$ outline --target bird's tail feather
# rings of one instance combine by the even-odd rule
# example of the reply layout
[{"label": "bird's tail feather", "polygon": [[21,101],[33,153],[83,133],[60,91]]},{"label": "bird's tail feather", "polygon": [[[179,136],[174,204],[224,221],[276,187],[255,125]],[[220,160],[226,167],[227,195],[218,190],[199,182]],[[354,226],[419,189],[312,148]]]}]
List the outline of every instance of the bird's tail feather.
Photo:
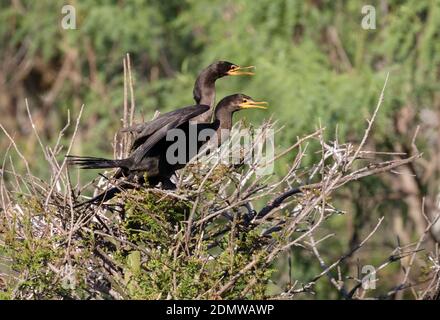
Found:
[{"label": "bird's tail feather", "polygon": [[89,169],[112,168],[124,168],[127,166],[126,159],[117,159],[115,160],[102,158],[92,157],[85,157],[69,155],[67,157],[67,162],[69,165],[78,166],[82,169]]}]

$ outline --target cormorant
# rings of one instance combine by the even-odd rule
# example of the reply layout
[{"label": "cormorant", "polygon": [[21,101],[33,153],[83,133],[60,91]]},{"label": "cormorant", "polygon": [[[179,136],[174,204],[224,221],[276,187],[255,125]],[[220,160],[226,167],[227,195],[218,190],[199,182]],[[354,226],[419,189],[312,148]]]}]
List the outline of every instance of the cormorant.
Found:
[{"label": "cormorant", "polygon": [[[207,140],[199,141],[198,137],[202,130],[210,137],[216,135],[218,140],[214,142],[218,145],[222,143],[221,139],[226,137],[224,131],[230,131],[232,127],[232,117],[234,112],[244,109],[254,108],[267,109],[267,103],[254,101],[251,97],[241,94],[235,94],[223,98],[216,106],[213,123],[190,124],[190,119],[209,110],[208,106],[195,105],[180,109],[180,114],[169,117],[169,121],[166,125],[155,132],[127,158],[114,160],[101,158],[69,156],[68,164],[77,165],[81,168],[86,169],[120,168],[121,175],[126,177],[128,182],[123,182],[119,186],[111,188],[92,199],[80,204],[102,202],[110,199],[123,188],[133,188],[133,182],[143,182],[145,172],[150,185],[155,185],[161,181],[165,188],[175,188],[170,179],[176,170],[183,168],[199,151]],[[186,151],[190,150],[189,145],[194,142],[196,146],[192,152],[186,152],[184,160],[176,163],[170,163],[167,150],[176,142],[167,140],[167,133],[172,129],[180,129],[184,134]],[[190,140],[196,137],[196,141]]]},{"label": "cormorant", "polygon": [[[215,83],[217,79],[227,76],[246,75],[254,75],[254,73],[246,70],[250,70],[254,66],[242,67],[230,62],[224,61],[218,61],[211,64],[200,73],[196,79],[193,91],[193,95],[196,105],[205,105],[211,107],[200,114],[194,116],[190,120],[195,123],[207,123],[211,121],[215,102]],[[187,116],[181,112],[187,112],[182,108],[161,115],[155,119],[147,122],[135,125],[122,129],[121,132],[130,132],[134,134],[134,141],[131,147],[131,151],[134,151],[136,148],[147,140],[149,136],[170,122],[170,120],[178,116]]]}]

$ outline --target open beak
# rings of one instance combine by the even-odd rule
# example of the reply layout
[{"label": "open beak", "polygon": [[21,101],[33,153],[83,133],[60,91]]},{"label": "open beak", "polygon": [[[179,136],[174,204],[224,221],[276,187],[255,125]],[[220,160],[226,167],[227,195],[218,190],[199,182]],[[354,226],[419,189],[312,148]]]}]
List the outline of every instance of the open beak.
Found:
[{"label": "open beak", "polygon": [[250,109],[254,108],[259,109],[267,109],[268,105],[268,103],[264,101],[248,101],[240,104],[240,109]]},{"label": "open beak", "polygon": [[255,66],[251,66],[243,67],[238,66],[232,69],[227,72],[228,75],[254,75],[255,73],[256,72],[246,71],[251,69],[254,70],[255,70]]}]

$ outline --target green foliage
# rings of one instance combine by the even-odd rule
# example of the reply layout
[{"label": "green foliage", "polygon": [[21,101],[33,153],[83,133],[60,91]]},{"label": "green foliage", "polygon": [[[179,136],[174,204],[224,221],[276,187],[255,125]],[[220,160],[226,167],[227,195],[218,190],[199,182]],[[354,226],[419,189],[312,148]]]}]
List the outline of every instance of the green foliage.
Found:
[{"label": "green foliage", "polygon": [[[123,232],[132,243],[137,247],[147,250],[125,250],[119,254],[119,262],[124,265],[125,281],[130,297],[136,299],[149,299],[166,298],[167,293],[177,299],[216,298],[216,288],[228,281],[257,256],[265,254],[256,248],[254,231],[248,234],[240,234],[238,239],[231,239],[226,236],[221,240],[221,246],[215,251],[208,249],[208,244],[213,240],[208,238],[201,242],[196,239],[202,235],[197,232],[189,242],[189,247],[185,249],[181,247],[185,245],[184,237],[185,227],[182,220],[188,216],[190,207],[183,200],[173,201],[158,194],[146,191],[136,191],[130,192],[126,207],[126,220],[123,226]],[[266,297],[266,285],[272,273],[271,268],[259,270],[257,267],[253,272],[249,272],[235,284],[233,289],[228,293],[227,298],[245,298],[258,299]],[[257,280],[257,284],[245,297],[241,294],[251,279]],[[235,249],[231,250],[232,245]]]},{"label": "green foliage", "polygon": [[[132,299],[164,299],[168,296],[178,299],[216,298],[218,289],[227,283],[254,259],[263,259],[266,254],[258,244],[258,235],[256,230],[246,233],[227,232],[219,241],[219,247],[207,248],[213,239],[204,237],[205,231],[201,228],[186,242],[184,236],[186,225],[182,222],[187,218],[191,208],[186,201],[165,197],[159,193],[141,190],[128,192],[123,198],[126,202],[125,218],[122,224],[117,223],[114,227],[119,239],[127,239],[122,242],[93,232],[93,223],[89,228],[70,233],[51,236],[40,234],[35,219],[54,215],[44,213],[37,199],[23,197],[19,207],[25,210],[13,223],[9,222],[0,232],[4,245],[0,246],[0,257],[10,261],[9,268],[5,271],[7,282],[4,287],[0,287],[0,298],[67,299],[110,298],[104,291],[97,289],[95,274],[103,273],[102,266],[96,258],[96,253],[105,254],[107,263],[115,264],[116,269],[112,275],[108,275],[106,280],[122,297]],[[268,296],[267,285],[273,271],[271,267],[258,268],[259,264],[241,276],[223,298],[233,298],[261,299]],[[256,282],[244,294],[244,290],[252,280]],[[222,227],[221,223],[210,227],[211,231]],[[26,234],[18,234],[16,230],[26,230]]]},{"label": "green foliage", "polygon": [[[66,257],[61,234],[50,236],[46,233],[40,234],[35,231],[35,224],[52,216],[47,212],[43,211],[41,204],[36,198],[22,198],[19,205],[25,210],[14,221],[10,221],[7,227],[0,229],[0,235],[5,245],[0,247],[0,257],[11,261],[5,274],[11,276],[4,290],[0,290],[0,299],[9,299],[14,288],[14,298],[28,296],[34,299],[75,298],[83,298],[87,296],[84,287],[84,275],[87,270],[80,267],[76,268],[72,275],[76,280],[72,282],[68,277],[61,278],[59,272],[55,266],[62,264]],[[75,265],[87,256],[84,252],[80,255],[73,256],[69,265]],[[19,228],[25,232],[21,234],[16,232]]]},{"label": "green foliage", "polygon": [[136,201],[131,201],[126,204],[126,218],[124,222],[124,228],[128,233],[128,239],[135,242],[144,241],[156,245],[170,245],[168,235],[174,232],[176,227],[179,227],[179,222],[182,222],[189,209],[189,204],[181,201],[173,201],[167,198],[161,199],[151,193],[147,193],[140,191],[132,191],[131,196],[135,199],[142,199],[142,202]]},{"label": "green foliage", "polygon": [[[438,50],[439,8],[437,1],[410,1],[403,4],[398,1],[388,1],[387,13],[377,5],[377,30],[365,30],[361,28],[361,3],[338,1],[312,3],[290,0],[276,1],[262,0],[256,5],[250,1],[133,1],[123,4],[117,1],[82,1],[75,4],[77,19],[77,30],[64,30],[60,27],[62,4],[46,1],[21,1],[22,7],[3,4],[0,13],[0,23],[5,26],[0,33],[0,42],[7,48],[16,49],[21,45],[27,46],[29,57],[43,58],[45,67],[35,73],[57,73],[65,55],[74,52],[76,71],[80,77],[69,76],[61,85],[62,89],[56,100],[48,129],[51,133],[47,138],[52,141],[57,138],[55,134],[65,123],[67,107],[77,112],[81,103],[87,105],[81,126],[84,130],[82,139],[74,145],[74,153],[108,155],[114,133],[120,126],[120,111],[122,107],[122,57],[127,51],[131,54],[136,87],[135,92],[138,112],[148,118],[156,108],[163,111],[192,103],[191,90],[197,72],[216,59],[225,59],[241,64],[257,65],[257,77],[224,79],[218,81],[218,97],[239,91],[270,102],[271,110],[287,128],[276,140],[280,147],[288,145],[304,132],[308,132],[320,123],[328,128],[327,133],[332,136],[337,123],[341,138],[361,131],[365,124],[363,119],[372,111],[386,71],[391,71],[391,78],[376,133],[378,140],[402,139],[389,133],[393,111],[409,103],[416,108],[433,105],[434,93],[440,89],[436,71],[439,64]],[[28,94],[32,109],[40,108],[42,93],[50,89],[51,78],[43,74],[49,83],[36,96]],[[243,112],[242,116],[260,120],[268,115]],[[33,147],[28,152],[35,156],[36,151]],[[93,175],[85,173],[87,180]]]},{"label": "green foliage", "polygon": [[[391,72],[387,95],[375,133],[378,143],[403,139],[389,132],[395,110],[409,104],[416,109],[433,105],[439,86],[437,70],[440,62],[438,36],[440,8],[437,1],[387,1],[387,10],[377,4],[377,30],[365,30],[361,28],[361,3],[338,1],[311,3],[292,0],[275,1],[263,0],[256,5],[251,1],[132,1],[122,4],[117,1],[82,1],[75,4],[77,20],[77,30],[64,30],[60,27],[61,17],[61,4],[45,1],[22,1],[22,8],[3,3],[0,15],[1,30],[0,41],[7,48],[16,49],[22,44],[27,48],[29,57],[41,58],[45,61],[42,69],[33,72],[50,74],[58,72],[63,59],[68,53],[75,53],[75,69],[79,77],[67,76],[56,99],[48,130],[53,133],[46,137],[53,142],[56,133],[64,124],[67,108],[77,111],[82,102],[87,106],[81,126],[84,130],[83,139],[74,145],[74,153],[102,155],[109,154],[114,133],[120,126],[120,111],[122,107],[122,57],[127,52],[131,53],[135,84],[135,91],[138,113],[150,117],[155,109],[165,111],[192,103],[192,86],[197,72],[214,60],[225,59],[244,65],[251,64],[258,66],[255,78],[237,78],[218,80],[218,98],[233,92],[242,92],[270,102],[271,110],[287,128],[276,140],[280,147],[288,145],[299,135],[312,129],[320,123],[328,128],[327,134],[332,135],[337,124],[341,137],[348,137],[354,133],[358,134],[365,126],[363,119],[370,113],[376,102],[386,71]],[[40,108],[42,93],[50,89],[52,79],[48,75],[40,74],[40,78],[46,77],[49,86],[42,86],[38,95],[27,95],[34,110]],[[259,120],[269,115],[243,112],[242,116]],[[36,153],[34,148],[27,152]]]}]

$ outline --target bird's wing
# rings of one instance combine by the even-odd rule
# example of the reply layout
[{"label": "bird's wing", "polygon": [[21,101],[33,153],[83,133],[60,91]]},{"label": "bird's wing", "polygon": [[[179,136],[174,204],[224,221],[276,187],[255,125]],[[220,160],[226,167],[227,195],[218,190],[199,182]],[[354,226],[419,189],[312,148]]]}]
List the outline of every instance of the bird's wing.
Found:
[{"label": "bird's wing", "polygon": [[[152,134],[166,126],[177,118],[181,116],[182,112],[183,112],[189,108],[197,107],[197,110],[203,114],[205,106],[195,106],[187,107],[179,109],[163,114],[159,115],[157,118],[147,122],[135,125],[122,129],[121,132],[131,132],[135,134],[133,143],[131,149],[133,151],[146,141]],[[198,108],[203,107],[200,109]]]},{"label": "bird's wing", "polygon": [[[144,128],[148,126],[151,121],[149,121],[142,123],[133,125],[125,128],[123,128],[119,131],[121,132],[125,132],[138,133],[142,131],[143,129]],[[154,121],[153,119],[152,121]]]},{"label": "bird's wing", "polygon": [[131,147],[131,151],[133,151],[141,145],[153,134],[158,130],[165,126],[171,121],[173,117],[173,113],[168,113],[163,115],[156,119],[146,123],[138,125],[132,146]]},{"label": "bird's wing", "polygon": [[[145,134],[150,134],[159,128],[160,128],[163,123],[171,116],[176,113],[179,109],[167,113],[161,114],[160,114],[155,118],[146,122],[134,125],[121,129],[120,132],[129,132],[139,134],[145,132]],[[157,110],[156,113],[160,113]]]},{"label": "bird's wing", "polygon": [[[162,116],[168,115],[166,117],[166,121],[162,121],[154,124],[155,130],[153,134],[150,126],[140,134],[145,137],[144,133],[148,132],[150,134],[145,141],[134,150],[132,156],[135,164],[141,161],[141,160],[154,145],[164,138],[169,130],[176,128],[195,117],[209,110],[211,107],[204,105],[195,105],[179,109]],[[136,138],[139,139],[139,136]]]}]

